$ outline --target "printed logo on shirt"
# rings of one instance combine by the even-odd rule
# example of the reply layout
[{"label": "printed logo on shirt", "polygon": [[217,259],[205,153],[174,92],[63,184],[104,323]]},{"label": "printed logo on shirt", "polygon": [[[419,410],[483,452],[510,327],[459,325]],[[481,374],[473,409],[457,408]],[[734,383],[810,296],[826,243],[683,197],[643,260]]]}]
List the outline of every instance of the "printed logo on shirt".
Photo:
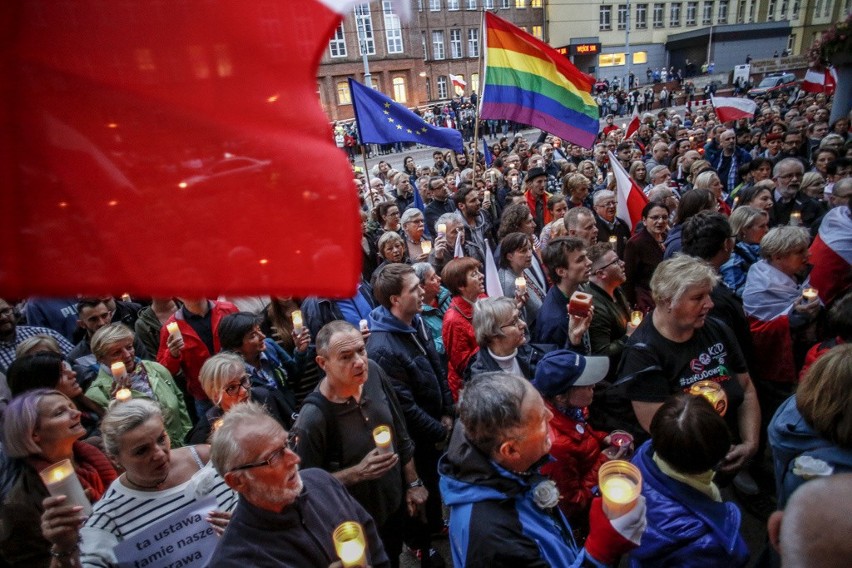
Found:
[{"label": "printed logo on shirt", "polygon": [[683,389],[687,389],[694,383],[703,380],[713,380],[720,383],[723,383],[730,379],[730,373],[726,365],[727,353],[723,343],[719,342],[711,346],[705,351],[701,353],[695,358],[691,360],[688,366],[692,374],[682,375],[679,379],[679,386]]}]

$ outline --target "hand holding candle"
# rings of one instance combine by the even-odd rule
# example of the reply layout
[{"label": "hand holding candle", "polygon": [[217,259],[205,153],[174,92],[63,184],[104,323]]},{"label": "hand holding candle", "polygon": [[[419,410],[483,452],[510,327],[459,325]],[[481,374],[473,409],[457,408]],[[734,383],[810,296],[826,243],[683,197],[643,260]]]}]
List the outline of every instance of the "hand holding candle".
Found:
[{"label": "hand holding candle", "polygon": [[814,300],[818,297],[818,290],[812,287],[808,287],[803,290],[802,295],[804,299],[808,302],[812,302]]},{"label": "hand holding candle", "polygon": [[92,508],[70,460],[65,459],[50,466],[38,473],[51,496],[65,495],[66,499],[64,506],[78,506],[83,508],[82,515],[87,516],[91,514]]},{"label": "hand holding candle", "polygon": [[437,236],[444,236],[446,233],[446,224],[442,223],[439,223],[436,228],[437,232]]},{"label": "hand holding candle", "polygon": [[390,428],[386,425],[377,426],[373,431],[373,437],[377,448],[380,454],[386,454],[394,452],[392,441],[392,436]]},{"label": "hand holding candle", "polygon": [[603,464],[599,470],[599,485],[603,498],[603,509],[608,518],[612,519],[622,516],[634,508],[641,493],[642,477],[639,469],[627,461],[615,460]]},{"label": "hand holding candle", "polygon": [[182,338],[182,335],[180,331],[179,326],[177,322],[171,322],[166,325],[169,336],[175,336],[178,338]]},{"label": "hand holding candle", "polygon": [[336,528],[333,533],[333,540],[336,552],[342,563],[344,568],[366,568],[367,564],[366,553],[366,543],[362,526],[356,522],[350,521],[343,523]]},{"label": "hand holding candle", "polygon": [[297,335],[301,333],[303,327],[303,323],[302,314],[301,310],[296,310],[292,312],[291,317],[294,331]]}]

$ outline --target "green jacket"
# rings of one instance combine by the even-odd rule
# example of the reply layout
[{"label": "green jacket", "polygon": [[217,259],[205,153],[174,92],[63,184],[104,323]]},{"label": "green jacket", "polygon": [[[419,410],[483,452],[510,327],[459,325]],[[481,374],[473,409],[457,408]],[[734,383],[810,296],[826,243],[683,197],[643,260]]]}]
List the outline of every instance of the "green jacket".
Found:
[{"label": "green jacket", "polygon": [[[143,366],[147,374],[153,393],[163,412],[164,424],[171,441],[172,447],[179,447],[184,445],[184,438],[192,427],[183,396],[172,376],[166,368],[158,363],[151,361],[140,361],[138,364]],[[113,376],[101,365],[97,376],[85,394],[93,401],[106,409],[111,401],[110,394],[113,384]],[[132,389],[132,398],[145,398],[145,394]]]}]

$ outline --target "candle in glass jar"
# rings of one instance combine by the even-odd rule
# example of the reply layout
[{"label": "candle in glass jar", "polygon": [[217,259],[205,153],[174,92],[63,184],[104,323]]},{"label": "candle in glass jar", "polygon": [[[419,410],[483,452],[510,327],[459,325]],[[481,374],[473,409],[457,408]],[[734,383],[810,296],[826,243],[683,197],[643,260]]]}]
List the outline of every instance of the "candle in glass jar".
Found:
[{"label": "candle in glass jar", "polygon": [[568,314],[581,317],[588,317],[592,303],[592,295],[579,291],[575,291],[570,298],[568,308]]},{"label": "candle in glass jar", "polygon": [[797,211],[793,211],[790,215],[789,224],[793,226],[800,226],[802,221],[801,217],[801,213]]},{"label": "candle in glass jar", "polygon": [[604,511],[610,519],[620,517],[633,509],[641,492],[642,479],[641,472],[631,463],[621,460],[612,460],[603,464],[599,470],[599,486],[602,494]]},{"label": "candle in glass jar", "polygon": [[123,362],[119,361],[111,364],[111,373],[116,380],[123,379],[127,374],[126,367]]},{"label": "candle in glass jar", "polygon": [[130,389],[126,388],[122,388],[117,390],[115,394],[115,399],[120,402],[126,402],[132,398],[132,393]]},{"label": "candle in glass jar", "polygon": [[640,311],[636,310],[631,312],[631,319],[630,321],[632,325],[637,326],[642,323],[643,317],[643,313]]},{"label": "candle in glass jar", "polygon": [[301,333],[303,325],[302,313],[301,310],[296,310],[292,312],[291,318],[293,325],[294,330],[297,334]]},{"label": "candle in glass jar", "polygon": [[375,444],[381,454],[393,453],[392,435],[390,428],[386,425],[377,426],[373,431],[373,436]]},{"label": "candle in glass jar", "polygon": [[177,322],[171,322],[167,324],[167,330],[170,336],[176,336],[181,339],[182,335]]},{"label": "candle in glass jar", "polygon": [[67,496],[63,506],[80,506],[84,509],[79,513],[84,516],[90,515],[92,510],[91,504],[86,496],[71,462],[68,458],[43,469],[39,474],[50,496]]},{"label": "candle in glass jar", "polygon": [[440,235],[445,235],[446,233],[446,224],[442,223],[441,223],[437,225],[437,233],[440,237]]},{"label": "candle in glass jar", "polygon": [[527,283],[525,278],[522,276],[518,276],[515,280],[516,289],[520,295],[526,293],[526,287]]},{"label": "candle in glass jar", "polygon": [[617,244],[617,236],[613,235],[611,236],[610,236],[608,240],[611,245],[613,245]]},{"label": "candle in glass jar", "polygon": [[341,561],[344,568],[366,568],[367,564],[366,555],[366,543],[362,527],[358,522],[349,521],[341,524],[334,531],[332,536],[336,552]]},{"label": "candle in glass jar", "polygon": [[808,287],[803,290],[802,294],[805,299],[809,302],[817,298],[818,294],[818,290],[812,287]]},{"label": "candle in glass jar", "polygon": [[430,241],[424,240],[421,243],[421,249],[424,254],[428,254],[431,253],[432,249],[432,244]]},{"label": "candle in glass jar", "polygon": [[713,407],[720,416],[724,416],[727,409],[727,394],[721,385],[711,380],[704,380],[690,385],[689,392],[691,395],[704,397]]}]

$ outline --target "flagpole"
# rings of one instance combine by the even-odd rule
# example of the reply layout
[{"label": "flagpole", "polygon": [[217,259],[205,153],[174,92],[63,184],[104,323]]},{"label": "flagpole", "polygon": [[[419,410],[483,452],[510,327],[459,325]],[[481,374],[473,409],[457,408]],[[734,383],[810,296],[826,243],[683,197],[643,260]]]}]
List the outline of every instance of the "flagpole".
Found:
[{"label": "flagpole", "polygon": [[[479,107],[481,104],[481,85],[484,84],[484,77],[482,71],[482,55],[484,43],[483,27],[484,17],[484,7],[481,12],[480,30],[479,34],[480,40],[480,47],[478,55],[478,69],[480,80],[479,82],[477,95],[478,97],[477,104],[474,108],[475,118],[473,148],[473,153],[474,163],[479,162],[476,158],[478,153],[478,145],[479,141],[478,137],[479,125]],[[483,161],[485,157],[483,153]]]},{"label": "flagpole", "polygon": [[367,189],[371,204],[372,208],[375,208],[376,204],[372,193],[371,182],[367,161],[366,150],[366,146],[363,142],[361,145],[361,153],[364,165],[365,174],[367,181]]}]

